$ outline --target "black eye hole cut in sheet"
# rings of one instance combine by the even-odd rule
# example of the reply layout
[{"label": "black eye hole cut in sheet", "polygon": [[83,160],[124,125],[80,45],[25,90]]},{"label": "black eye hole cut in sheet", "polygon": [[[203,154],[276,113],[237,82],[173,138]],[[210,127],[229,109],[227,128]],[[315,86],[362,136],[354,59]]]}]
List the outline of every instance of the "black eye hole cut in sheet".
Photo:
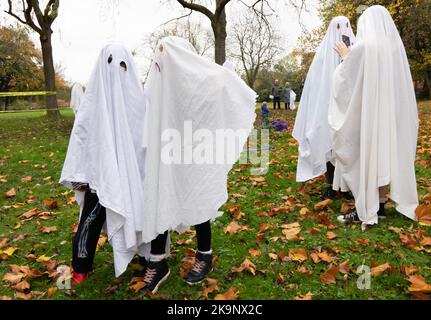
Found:
[{"label": "black eye hole cut in sheet", "polygon": [[121,60],[120,65],[125,71],[127,71],[127,64],[123,61],[122,62]]},{"label": "black eye hole cut in sheet", "polygon": [[108,59],[108,64],[110,64],[111,63],[113,59],[112,54],[111,54]]}]

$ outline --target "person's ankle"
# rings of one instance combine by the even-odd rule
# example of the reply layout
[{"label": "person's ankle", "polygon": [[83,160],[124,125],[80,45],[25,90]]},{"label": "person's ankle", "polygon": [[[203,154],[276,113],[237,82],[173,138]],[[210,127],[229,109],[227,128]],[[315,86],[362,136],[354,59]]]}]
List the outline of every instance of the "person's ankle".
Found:
[{"label": "person's ankle", "polygon": [[150,254],[149,261],[152,262],[159,262],[165,259],[166,258],[166,254]]}]

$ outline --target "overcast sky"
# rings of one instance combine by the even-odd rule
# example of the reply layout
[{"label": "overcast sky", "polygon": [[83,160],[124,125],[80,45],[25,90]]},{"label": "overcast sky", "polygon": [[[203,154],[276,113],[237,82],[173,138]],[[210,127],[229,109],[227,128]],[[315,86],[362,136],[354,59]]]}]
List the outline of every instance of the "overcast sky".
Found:
[{"label": "overcast sky", "polygon": [[[67,81],[86,83],[89,77],[99,52],[103,46],[110,42],[121,42],[130,50],[142,49],[143,41],[147,35],[155,30],[163,23],[173,18],[180,16],[185,12],[176,0],[61,0],[59,15],[53,27],[54,31],[53,42],[55,63],[60,64],[64,70],[64,75]],[[279,0],[269,0],[278,14],[278,28],[283,37],[283,45],[288,53],[296,44],[298,38],[303,30],[299,23],[298,13],[293,8],[286,5],[287,1]],[[302,24],[308,29],[316,28],[321,23],[317,15],[317,0],[308,0],[309,13],[303,13],[301,20]],[[234,22],[234,18],[245,8],[234,0],[227,7],[228,22]],[[7,0],[0,0],[1,12],[0,24],[9,24],[14,21],[3,12],[7,4]],[[135,58],[143,77],[148,63],[143,57],[139,56]],[[210,27],[208,21],[204,16],[201,21]],[[35,35],[33,40],[37,43],[39,38]],[[199,17],[200,13],[194,13],[195,17]]]}]

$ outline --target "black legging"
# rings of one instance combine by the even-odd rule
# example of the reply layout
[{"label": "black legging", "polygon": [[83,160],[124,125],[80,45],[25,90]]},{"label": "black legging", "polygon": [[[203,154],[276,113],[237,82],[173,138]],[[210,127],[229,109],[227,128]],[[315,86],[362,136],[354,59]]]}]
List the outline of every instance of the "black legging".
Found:
[{"label": "black legging", "polygon": [[[195,226],[196,232],[197,242],[197,246],[199,251],[204,252],[211,250],[211,227],[210,220],[201,224]],[[163,234],[159,234],[157,238],[151,242],[151,254],[158,255],[165,254],[167,237],[168,233],[167,231]]]},{"label": "black legging", "polygon": [[327,162],[326,166],[327,168],[327,172],[326,170],[325,176],[326,182],[332,186],[334,177],[335,167],[331,162]]},{"label": "black legging", "polygon": [[99,200],[96,194],[88,190],[85,194],[84,205],[77,232],[73,240],[73,251],[72,266],[74,271],[80,273],[87,273],[92,270],[94,257],[101,231],[106,219],[106,209],[99,204]]}]

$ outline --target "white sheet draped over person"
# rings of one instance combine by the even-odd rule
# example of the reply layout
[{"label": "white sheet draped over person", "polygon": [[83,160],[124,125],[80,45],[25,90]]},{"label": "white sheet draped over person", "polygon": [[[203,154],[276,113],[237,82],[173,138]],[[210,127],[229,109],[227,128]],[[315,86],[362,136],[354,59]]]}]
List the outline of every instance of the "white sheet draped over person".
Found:
[{"label": "white sheet draped over person", "polygon": [[343,35],[349,37],[351,45],[356,41],[349,20],[345,17],[340,16],[334,18],[330,23],[329,27],[325,36],[317,50],[306,79],[298,110],[292,135],[299,142],[299,153],[296,178],[297,182],[304,182],[325,174],[327,162],[333,161],[332,152],[332,147],[328,123],[328,111],[333,75],[336,68],[342,61],[334,49],[335,44],[343,39]]},{"label": "white sheet draped over person", "polygon": [[[228,200],[227,183],[227,176],[233,165],[238,159],[252,129],[255,118],[256,93],[245,84],[237,74],[198,55],[192,45],[184,39],[177,37],[166,37],[160,41],[155,50],[155,55],[144,90],[147,101],[147,115],[144,130],[144,145],[146,150],[144,210],[143,224],[145,240],[151,240],[158,234],[168,230],[182,231],[187,228],[213,219],[223,213],[218,210]],[[227,133],[229,138],[234,138],[234,146],[233,150],[218,149],[216,135]],[[201,164],[195,155],[204,156]]]},{"label": "white sheet draped over person", "polygon": [[237,73],[236,67],[234,63],[232,62],[227,60],[227,61],[224,62],[223,67],[227,68],[227,69],[232,71],[236,73]]},{"label": "white sheet draped over person", "polygon": [[[108,45],[101,51],[90,79],[82,102],[74,124],[60,182],[68,188],[73,188],[72,183],[88,184],[89,188],[97,194],[99,204],[106,208],[106,231],[113,248],[116,277],[122,274],[142,243],[142,237],[137,227],[143,225],[143,192],[144,155],[142,129],[145,122],[145,101],[142,88],[133,59],[129,52],[122,45]],[[84,192],[76,191],[78,203],[83,206]]]},{"label": "white sheet draped over person", "polygon": [[397,29],[388,11],[383,6],[372,6],[363,13],[358,22],[357,42],[335,73],[332,98],[329,111],[329,123],[333,134],[333,147],[336,163],[334,182],[334,189],[351,190],[354,196],[357,215],[364,225],[377,224],[380,198],[379,189],[390,185],[390,198],[396,202],[396,210],[413,220],[418,202],[414,163],[416,152],[418,129],[418,114],[412,78],[404,46]]},{"label": "white sheet draped over person", "polygon": [[297,95],[296,94],[293,90],[290,90],[290,102],[289,107],[291,111],[292,109],[292,111],[296,109],[296,107],[295,103]]},{"label": "white sheet draped over person", "polygon": [[72,86],[71,93],[70,106],[74,112],[76,115],[77,113],[84,94],[84,90],[81,84],[79,83],[74,83],[73,88]]}]

